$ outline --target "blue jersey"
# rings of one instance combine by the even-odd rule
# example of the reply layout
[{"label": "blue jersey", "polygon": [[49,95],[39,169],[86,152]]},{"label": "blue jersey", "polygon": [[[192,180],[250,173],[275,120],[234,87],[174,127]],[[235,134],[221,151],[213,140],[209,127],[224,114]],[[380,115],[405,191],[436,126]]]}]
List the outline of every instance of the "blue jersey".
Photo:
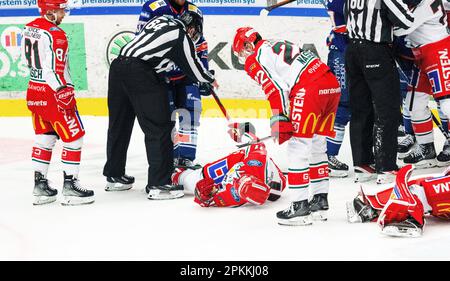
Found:
[{"label": "blue jersey", "polygon": [[347,0],[327,0],[326,7],[327,9],[334,27],[330,34],[329,40],[327,40],[327,44],[330,49],[344,51],[347,44],[346,27],[345,29],[346,24],[344,12],[344,5]]},{"label": "blue jersey", "polygon": [[[185,11],[190,11],[194,12],[198,14],[203,18],[201,10],[194,4],[187,1],[185,3],[180,11],[177,11],[172,5],[169,0],[148,0],[143,6],[140,15],[137,27],[136,34],[140,32],[145,24],[153,18],[164,15],[169,15],[175,18],[179,18]],[[198,56],[201,60],[205,68],[208,69],[208,49],[207,42],[203,36],[196,42],[194,42],[196,46]],[[177,80],[185,77],[182,71],[177,66],[177,69],[170,72],[168,74],[169,79],[173,80]]]}]

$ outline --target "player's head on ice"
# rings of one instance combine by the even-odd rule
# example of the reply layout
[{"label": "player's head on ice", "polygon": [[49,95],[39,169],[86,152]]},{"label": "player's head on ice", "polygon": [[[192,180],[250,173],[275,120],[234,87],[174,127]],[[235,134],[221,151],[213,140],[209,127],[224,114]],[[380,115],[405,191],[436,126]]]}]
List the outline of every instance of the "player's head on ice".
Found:
[{"label": "player's head on ice", "polygon": [[38,6],[40,14],[49,21],[57,25],[59,25],[62,21],[65,16],[65,15],[69,14],[68,4],[68,0],[38,0]]},{"label": "player's head on ice", "polygon": [[257,42],[261,40],[262,38],[256,30],[251,27],[242,27],[237,29],[233,42],[233,46],[232,46],[234,54],[238,57],[241,63],[245,63],[246,58],[254,53],[255,45],[256,47]]},{"label": "player's head on ice", "polygon": [[181,21],[186,25],[186,29],[188,34],[194,42],[198,42],[197,41],[202,35],[203,18],[201,14],[194,11],[189,10],[189,11],[184,12],[180,18]]}]

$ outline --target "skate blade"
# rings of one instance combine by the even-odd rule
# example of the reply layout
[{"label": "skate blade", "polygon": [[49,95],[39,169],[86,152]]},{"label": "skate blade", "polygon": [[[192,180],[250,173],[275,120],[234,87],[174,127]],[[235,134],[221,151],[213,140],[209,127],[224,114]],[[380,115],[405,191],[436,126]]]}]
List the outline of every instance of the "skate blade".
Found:
[{"label": "skate blade", "polygon": [[422,229],[418,228],[399,228],[395,226],[387,226],[383,228],[381,232],[385,235],[394,237],[398,237],[413,238],[421,237],[423,233]]},{"label": "skate blade", "polygon": [[437,167],[446,167],[450,166],[450,161],[443,162],[439,161],[437,161]]},{"label": "skate blade", "polygon": [[325,210],[319,210],[321,211],[311,212],[311,216],[313,221],[327,221],[327,211]]},{"label": "skate blade", "polygon": [[55,196],[34,196],[34,200],[33,205],[42,205],[51,203],[56,201],[57,197]]},{"label": "skate blade", "polygon": [[401,153],[399,152],[397,153],[397,157],[399,160],[403,160],[408,155],[410,151],[409,151],[405,153]]},{"label": "skate blade", "polygon": [[184,196],[184,192],[182,191],[177,190],[175,191],[166,192],[159,190],[151,190],[149,193],[147,198],[150,200],[167,200],[176,199],[180,198]]},{"label": "skate blade", "polygon": [[306,216],[296,217],[289,219],[278,219],[278,223],[279,225],[288,226],[303,226],[312,225],[313,222],[311,214]]},{"label": "skate blade", "polygon": [[438,166],[437,160],[435,159],[427,159],[429,160],[424,160],[417,163],[406,163],[404,162],[405,165],[411,164],[414,165],[415,169],[423,169],[432,168]]},{"label": "skate blade", "polygon": [[111,183],[107,183],[106,188],[105,186],[105,191],[123,191],[131,189],[133,186],[133,184],[129,184]]},{"label": "skate blade", "polygon": [[329,176],[333,178],[344,178],[348,176],[348,171],[344,171],[334,170],[330,169],[329,172]]},{"label": "skate blade", "polygon": [[347,215],[347,221],[350,223],[362,223],[362,221],[361,217],[357,214],[352,201],[346,203]]},{"label": "skate blade", "polygon": [[61,203],[61,205],[66,206],[72,206],[81,205],[92,204],[95,200],[94,196],[86,197],[68,196],[64,196],[63,200]]}]

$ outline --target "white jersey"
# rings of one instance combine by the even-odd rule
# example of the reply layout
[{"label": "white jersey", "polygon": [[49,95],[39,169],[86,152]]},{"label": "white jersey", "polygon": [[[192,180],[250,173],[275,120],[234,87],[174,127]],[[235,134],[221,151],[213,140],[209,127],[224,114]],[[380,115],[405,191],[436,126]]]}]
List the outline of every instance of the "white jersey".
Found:
[{"label": "white jersey", "polygon": [[[411,47],[419,47],[431,43],[439,41],[445,38],[449,35],[447,27],[446,14],[444,9],[444,5],[442,5],[442,0],[424,0],[413,10],[414,20],[415,18],[413,25],[408,29],[399,29],[395,31],[395,36],[407,35],[405,40],[409,45]],[[446,7],[450,9],[448,1],[446,2]]]}]

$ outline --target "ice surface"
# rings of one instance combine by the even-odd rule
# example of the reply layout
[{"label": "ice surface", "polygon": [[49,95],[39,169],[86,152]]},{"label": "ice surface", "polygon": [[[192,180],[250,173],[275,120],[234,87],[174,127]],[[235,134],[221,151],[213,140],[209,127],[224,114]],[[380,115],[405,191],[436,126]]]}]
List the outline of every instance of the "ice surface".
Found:
[{"label": "ice surface", "polygon": [[[278,201],[258,207],[248,206],[237,208],[201,208],[193,202],[192,196],[170,201],[151,201],[146,199],[145,191],[147,166],[142,133],[136,123],[128,155],[127,173],[136,177],[135,188],[124,192],[108,193],[104,191],[105,179],[101,174],[105,160],[107,117],[86,117],[82,118],[87,132],[84,143],[80,179],[85,186],[95,190],[96,202],[92,205],[68,207],[60,206],[59,201],[45,206],[32,206],[33,175],[30,158],[33,135],[31,118],[0,118],[0,173],[1,177],[0,194],[0,259],[39,260],[53,259],[72,260],[293,260],[369,260],[450,259],[450,223],[432,218],[427,220],[423,237],[414,239],[389,238],[381,235],[376,224],[350,224],[346,222],[345,202],[353,199],[359,188],[351,178],[331,180],[329,220],[304,227],[283,227],[276,224],[275,213],[289,205],[289,191]],[[227,136],[225,119],[203,119],[199,134],[199,151],[198,162],[203,163],[216,159],[234,150],[234,144]],[[61,145],[57,144],[48,176],[55,187],[61,190],[62,174],[60,161]],[[268,149],[284,170],[286,166],[284,151],[268,141]],[[253,120],[259,136],[265,136],[269,134],[268,120]],[[340,158],[350,164],[351,157],[347,132]],[[443,137],[436,129],[437,150],[442,149]],[[443,169],[427,169],[419,173],[436,173]]]}]

